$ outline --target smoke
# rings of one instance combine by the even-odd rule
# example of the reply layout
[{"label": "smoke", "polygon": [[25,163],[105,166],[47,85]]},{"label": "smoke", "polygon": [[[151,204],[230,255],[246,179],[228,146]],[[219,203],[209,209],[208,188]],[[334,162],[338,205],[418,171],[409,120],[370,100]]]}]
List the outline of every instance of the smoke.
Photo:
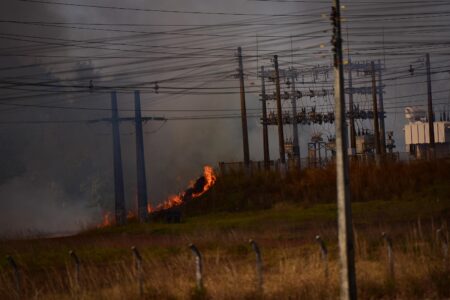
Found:
[{"label": "smoke", "polygon": [[[0,112],[3,122],[14,122],[0,125],[0,236],[72,233],[96,224],[104,211],[112,211],[114,206],[113,168],[111,127],[108,122],[88,123],[62,123],[73,120],[93,120],[111,117],[109,111],[32,108],[25,105],[110,108],[109,93],[86,92],[77,94],[60,92],[57,88],[22,88],[14,87],[0,89]],[[166,122],[149,122],[144,125],[145,153],[149,200],[154,205],[163,201],[169,196],[185,189],[191,179],[199,177],[205,164],[216,166],[218,161],[236,161],[242,158],[242,147],[240,122],[236,119],[226,120],[194,120]],[[88,86],[91,79],[94,85],[120,85],[124,80],[110,75],[111,71],[103,66],[110,64],[87,59],[69,64],[55,64],[56,59],[44,58],[25,58],[13,59],[2,57],[1,61],[0,77],[12,80]],[[129,21],[130,13],[96,10],[89,10],[15,2],[9,3],[2,2],[0,16],[5,19],[36,20],[51,20],[57,22],[86,22],[125,23]],[[165,114],[144,112],[148,109],[176,107],[203,107],[207,109],[239,109],[239,97],[235,95],[231,103],[229,97],[196,96],[159,98],[148,94],[142,94],[143,115],[165,116]],[[136,191],[136,171],[134,123],[124,121],[120,127],[127,208],[131,210],[135,209]],[[2,24],[1,32],[79,40],[96,38],[98,33],[87,31],[73,31],[62,28],[45,28],[36,26],[12,25]],[[45,47],[39,44],[15,42],[6,40],[2,51],[9,53],[9,48],[27,54],[47,54]],[[129,93],[118,93],[120,117],[133,117],[133,94]],[[61,55],[101,55],[92,50],[62,47],[56,54]],[[155,22],[192,22],[198,24],[200,20],[171,16],[169,21],[160,16]],[[249,120],[250,137],[259,136],[257,119]],[[147,23],[146,14],[132,14],[134,22]],[[114,67],[113,74],[131,71],[137,66],[126,67]],[[247,99],[249,108],[258,105],[257,96]],[[253,155],[258,155],[259,147],[251,148]],[[61,121],[61,123],[26,123],[33,122]],[[32,49],[45,49],[36,51],[24,49],[27,45]],[[105,39],[115,34],[105,33]],[[10,103],[26,106],[8,106]],[[235,53],[230,51],[231,60]],[[28,67],[16,69],[20,65]]]},{"label": "smoke", "polygon": [[[147,85],[165,78],[180,77],[184,80],[163,84],[178,87],[195,86],[209,81],[211,85],[237,87],[238,81],[231,76],[225,78],[206,76],[202,72],[236,72],[237,64],[233,47],[243,40],[245,74],[256,73],[257,62],[250,57],[256,54],[256,28],[219,28],[218,32],[231,37],[165,35],[132,33],[0,23],[2,33],[82,41],[95,39],[111,43],[124,43],[119,45],[72,42],[72,47],[51,46],[2,38],[1,54],[18,54],[31,55],[14,59],[0,55],[0,78],[19,81],[42,82],[64,85],[85,86],[84,91],[75,93],[51,87],[12,87],[2,82],[0,92],[0,116],[2,122],[18,122],[11,124],[0,124],[0,235],[8,233],[74,231],[97,222],[102,212],[114,210],[114,196],[111,125],[107,122],[87,123],[62,123],[73,120],[96,120],[110,117],[110,111],[94,109],[111,107],[109,93],[95,90],[97,86]],[[232,110],[239,115],[239,95],[171,95],[150,93],[148,88],[141,95],[143,116],[188,117],[184,120],[166,122],[152,121],[144,124],[145,154],[149,201],[154,205],[185,189],[191,179],[200,177],[204,164],[215,166],[221,161],[241,161],[243,156],[240,119],[188,120],[190,116],[200,114],[194,109],[217,110],[203,114],[226,114],[220,111]],[[197,25],[226,22],[252,22],[253,17],[215,15],[163,14],[144,12],[95,9],[14,1],[0,1],[0,18],[4,20],[107,23],[176,24]],[[285,4],[255,1],[182,1],[176,0],[151,2],[140,0],[127,6],[199,11],[253,12],[270,14],[296,12],[305,6],[301,3]],[[134,210],[136,202],[136,173],[134,123],[122,122],[120,126],[127,209]],[[213,63],[220,58],[182,58],[175,60],[161,60],[152,52],[189,53],[195,50],[177,50],[172,47],[229,48],[228,52],[205,51],[204,53],[221,54],[220,63]],[[252,117],[248,121],[251,160],[262,160],[262,129],[258,118]],[[315,132],[333,135],[333,126],[300,126],[301,156],[306,156],[307,142]],[[120,117],[133,117],[133,90],[118,92]],[[387,130],[395,129],[398,134],[394,138],[402,143],[401,130],[403,115],[400,105],[391,104],[396,113],[388,115]],[[284,57],[280,57],[282,67],[288,67],[287,38],[285,43],[271,43],[259,54],[282,49]],[[386,98],[401,97],[420,89],[386,87]],[[278,159],[277,129],[273,127],[269,131],[271,159]],[[247,106],[249,115],[261,106],[256,92],[247,93]],[[159,31],[181,30],[173,27],[123,27],[117,29],[154,32]],[[267,35],[298,35],[302,33],[275,26]],[[316,63],[306,48],[299,59],[302,67]],[[275,23],[293,22],[278,17],[259,17],[260,22]],[[208,69],[199,72],[195,67],[183,69],[187,64],[210,65]],[[82,107],[92,109],[46,109],[45,106]],[[124,2],[116,0],[103,3],[112,6],[126,6]],[[358,99],[363,108],[370,108],[370,99]],[[27,124],[27,121],[62,121],[58,123]],[[315,9],[312,14],[328,13],[329,7]],[[442,90],[447,82],[442,80],[435,86],[436,90]],[[116,60],[102,60],[102,56],[122,57]],[[290,125],[285,127],[286,138],[292,134]],[[207,33],[210,28],[205,27],[193,33]],[[297,43],[293,48],[314,45]],[[140,52],[117,51],[139,48]],[[174,108],[180,110],[174,114],[166,111]],[[88,87],[91,79],[94,87],[91,92]],[[151,48],[160,45],[171,46],[168,48]],[[134,56],[142,58],[140,63],[131,63],[137,60]],[[270,65],[268,59],[257,63]],[[123,74],[139,73],[129,78]],[[320,43],[327,43],[329,38],[325,37]],[[45,107],[29,107],[25,105],[40,105]],[[251,83],[247,81],[247,88],[252,90]],[[46,56],[56,55],[62,58],[51,58]],[[49,40],[57,44],[66,42]],[[25,106],[8,106],[8,103]],[[19,37],[36,41],[40,39]],[[71,63],[59,63],[67,59]]]},{"label": "smoke", "polygon": [[32,236],[52,234],[70,234],[78,231],[83,228],[88,228],[93,226],[97,218],[98,220],[99,209],[86,201],[89,197],[80,197],[76,199],[72,196],[65,193],[64,188],[55,182],[44,181],[38,177],[31,177],[27,176],[15,178],[0,186],[0,210],[2,213],[0,220],[0,236]]}]

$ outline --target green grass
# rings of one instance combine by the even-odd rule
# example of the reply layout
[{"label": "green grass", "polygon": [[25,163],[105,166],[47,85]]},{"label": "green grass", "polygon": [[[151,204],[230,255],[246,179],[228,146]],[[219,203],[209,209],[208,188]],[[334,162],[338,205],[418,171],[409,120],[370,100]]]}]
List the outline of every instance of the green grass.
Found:
[{"label": "green grass", "polygon": [[[285,239],[300,232],[305,232],[336,223],[336,204],[318,204],[305,207],[292,203],[282,203],[270,209],[254,211],[213,213],[201,216],[187,217],[183,223],[177,224],[156,223],[144,224],[133,223],[122,227],[112,227],[92,230],[73,237],[16,241],[11,241],[0,244],[0,258],[12,253],[23,264],[32,269],[51,267],[63,267],[68,261],[68,251],[74,249],[79,257],[95,264],[118,260],[129,256],[129,246],[136,244],[141,244],[141,251],[148,256],[164,258],[179,253],[189,240],[201,239],[209,236],[213,237],[232,232],[245,232],[249,235],[272,235],[274,227],[280,230],[272,237],[279,240]],[[438,220],[450,217],[450,201],[443,199],[432,200],[428,199],[404,200],[396,200],[387,201],[374,201],[353,203],[354,226],[369,225],[416,222],[419,217],[425,221],[434,218]],[[7,267],[5,260],[0,260],[0,269]],[[232,252],[240,246],[231,245],[231,250],[224,249]],[[209,247],[216,247],[217,243],[211,242]],[[161,239],[166,241],[159,246]],[[179,240],[186,240],[184,244]]]}]

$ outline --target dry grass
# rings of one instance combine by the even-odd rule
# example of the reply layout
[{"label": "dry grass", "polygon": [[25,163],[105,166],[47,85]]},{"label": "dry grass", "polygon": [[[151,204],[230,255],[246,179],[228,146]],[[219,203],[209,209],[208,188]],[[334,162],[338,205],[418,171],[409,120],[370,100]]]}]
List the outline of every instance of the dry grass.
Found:
[{"label": "dry grass", "polygon": [[[231,231],[220,234],[211,232],[204,235],[183,236],[176,239],[182,246],[194,238],[204,257],[205,292],[199,293],[195,288],[194,259],[186,245],[169,255],[157,255],[143,246],[142,251],[144,262],[144,299],[333,299],[338,298],[338,273],[336,239],[333,229],[325,230],[324,235],[329,244],[330,253],[329,264],[329,278],[325,277],[324,266],[318,247],[314,242],[312,231],[303,231],[312,238],[310,244],[296,240],[275,238],[281,229],[274,229],[270,232],[265,232],[257,236],[261,245],[264,264],[264,290],[262,294],[257,292],[254,255],[246,241],[248,237],[245,231]],[[444,264],[441,250],[431,233],[431,224],[422,225],[422,230],[429,233],[418,234],[416,225],[403,225],[392,229],[391,235],[394,239],[395,279],[389,277],[385,245],[380,236],[380,232],[372,229],[356,231],[356,255],[359,299],[366,299],[442,299],[450,297],[450,267]],[[58,268],[50,266],[44,269],[24,269],[22,273],[23,299],[138,299],[139,295],[137,282],[130,251],[129,255],[110,262],[97,263],[85,257],[82,266],[79,286],[74,279],[74,267],[68,258],[66,266]],[[0,299],[15,299],[12,273],[5,267],[0,275]],[[147,238],[147,244],[151,244],[152,238]]]}]

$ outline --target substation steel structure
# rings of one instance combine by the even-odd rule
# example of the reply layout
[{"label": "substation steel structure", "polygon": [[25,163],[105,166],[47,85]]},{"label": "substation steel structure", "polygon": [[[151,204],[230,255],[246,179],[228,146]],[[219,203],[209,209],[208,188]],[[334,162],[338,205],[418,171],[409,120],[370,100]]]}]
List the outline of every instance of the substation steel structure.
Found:
[{"label": "substation steel structure", "polygon": [[[280,162],[285,163],[285,142],[282,129],[284,125],[291,125],[293,134],[293,157],[300,168],[300,150],[298,125],[322,124],[335,122],[335,115],[334,111],[326,112],[316,112],[315,105],[308,111],[306,107],[297,107],[297,99],[334,96],[334,88],[328,89],[316,89],[306,88],[297,89],[298,85],[305,85],[304,77],[312,78],[316,81],[322,77],[325,81],[333,71],[334,67],[330,65],[320,65],[307,69],[299,70],[292,67],[285,69],[278,69],[278,57],[274,56],[272,69],[262,66],[258,73],[261,79],[261,91],[260,98],[262,105],[262,114],[261,121],[263,128],[264,162],[266,166],[270,164],[268,134],[268,126],[278,126],[280,157]],[[385,133],[385,114],[383,100],[384,86],[382,80],[383,65],[379,59],[377,63],[370,61],[353,62],[349,60],[344,66],[344,70],[348,75],[348,87],[344,89],[344,93],[348,95],[349,109],[345,113],[345,117],[350,123],[350,153],[355,155],[356,139],[355,120],[373,120],[376,133],[376,138],[380,144],[379,152],[386,148]],[[353,103],[354,94],[371,95],[374,100],[372,110],[363,110]],[[372,86],[354,87],[352,80],[353,72],[357,75],[372,76]],[[266,80],[275,82],[275,91],[269,95],[266,91]],[[281,100],[291,100],[291,111],[283,111]],[[276,101],[276,113],[267,111],[267,101]],[[281,93],[280,84],[280,79],[284,80],[288,86],[288,91]],[[375,75],[377,75],[378,84],[374,83]]]}]

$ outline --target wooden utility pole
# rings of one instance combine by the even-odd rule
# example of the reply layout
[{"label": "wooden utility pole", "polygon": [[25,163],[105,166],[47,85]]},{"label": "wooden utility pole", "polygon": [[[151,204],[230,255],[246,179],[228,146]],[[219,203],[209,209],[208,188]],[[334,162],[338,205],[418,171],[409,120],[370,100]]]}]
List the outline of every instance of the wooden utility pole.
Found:
[{"label": "wooden utility pole", "polygon": [[349,167],[347,149],[345,105],[342,45],[340,7],[340,0],[333,0],[333,4],[331,18],[333,25],[333,37],[332,41],[334,56],[334,76],[335,80],[334,87],[335,92],[336,128],[336,162],[337,184],[338,227],[339,248],[340,260],[340,298],[343,300],[357,300],[354,252],[354,246],[352,226],[352,219],[350,195]]},{"label": "wooden utility pole", "polygon": [[377,158],[378,159],[381,154],[380,132],[379,127],[379,118],[378,109],[377,96],[376,75],[375,63],[372,60],[371,64],[372,86],[372,91],[373,107],[374,119],[373,117],[374,123],[374,129],[376,154]]},{"label": "wooden utility pole", "polygon": [[383,68],[382,67],[381,60],[378,60],[378,94],[379,100],[378,98],[379,105],[380,119],[379,117],[380,127],[381,149],[381,153],[384,154],[386,153],[386,137],[385,122],[384,101],[383,89],[382,76],[382,72]]},{"label": "wooden utility pole", "polygon": [[426,59],[427,81],[428,103],[428,114],[429,136],[429,159],[434,159],[435,157],[435,145],[434,124],[434,116],[432,98],[432,93],[431,72],[430,56],[428,52],[426,55]]},{"label": "wooden utility pole", "polygon": [[262,111],[263,135],[263,142],[264,160],[264,164],[266,169],[270,168],[270,161],[269,144],[268,135],[267,114],[267,109],[266,105],[267,97],[265,89],[265,78],[263,74],[264,74],[264,66],[261,66],[261,97],[262,107]]},{"label": "wooden utility pole", "polygon": [[352,64],[350,54],[350,47],[349,34],[348,25],[347,28],[347,50],[348,72],[348,79],[349,95],[348,100],[349,98],[349,112],[350,118],[349,116],[350,128],[350,141],[351,155],[355,155],[356,153],[356,132],[355,128],[354,107],[353,97],[352,68]]},{"label": "wooden utility pole", "polygon": [[138,207],[138,218],[140,222],[144,222],[148,220],[147,201],[147,188],[145,166],[144,147],[143,132],[141,110],[140,95],[140,91],[135,91],[135,119],[136,141],[136,147],[137,169],[137,185]]},{"label": "wooden utility pole", "polygon": [[278,58],[278,56],[277,55],[274,55],[275,80],[276,86],[276,95],[277,109],[278,129],[279,143],[280,161],[283,165],[286,163],[285,156],[284,135],[283,128],[282,110],[281,103],[280,79],[279,73]]},{"label": "wooden utility pole", "polygon": [[356,154],[356,133],[355,129],[354,110],[353,94],[352,77],[352,64],[350,58],[350,56],[348,56],[348,75],[349,97],[349,109],[350,137],[350,142],[351,154],[354,155]]},{"label": "wooden utility pole", "polygon": [[[297,115],[297,104],[296,106],[297,95],[295,87],[295,78],[294,74],[292,74],[291,79],[291,93],[292,113],[293,145],[293,151],[294,159],[297,159],[296,164],[298,169],[300,170],[300,155],[299,136],[298,132]],[[293,69],[290,70],[294,71]]]},{"label": "wooden utility pole", "polygon": [[242,48],[238,47],[237,51],[238,51],[239,68],[238,70],[239,74],[238,74],[240,82],[240,93],[241,115],[242,123],[243,141],[244,161],[245,167],[249,167],[250,162],[249,153],[248,130],[247,124],[246,103],[245,95],[244,76],[243,65],[242,52]]},{"label": "wooden utility pole", "polygon": [[120,140],[120,133],[119,124],[120,122],[118,113],[117,96],[115,91],[111,93],[112,124],[113,142],[114,173],[114,179],[115,201],[115,218],[116,224],[121,225],[126,224],[126,216],[124,194],[123,171],[122,166],[121,147]]}]

